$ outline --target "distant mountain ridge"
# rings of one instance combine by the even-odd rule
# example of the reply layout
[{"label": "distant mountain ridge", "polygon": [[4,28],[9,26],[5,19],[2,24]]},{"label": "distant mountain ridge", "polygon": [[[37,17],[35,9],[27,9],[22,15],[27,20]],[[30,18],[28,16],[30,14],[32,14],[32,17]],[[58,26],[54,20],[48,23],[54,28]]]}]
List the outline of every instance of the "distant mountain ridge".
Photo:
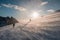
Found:
[{"label": "distant mountain ridge", "polygon": [[0,27],[7,25],[9,25],[14,23],[18,23],[18,22],[15,18],[11,17],[4,17],[0,16]]}]

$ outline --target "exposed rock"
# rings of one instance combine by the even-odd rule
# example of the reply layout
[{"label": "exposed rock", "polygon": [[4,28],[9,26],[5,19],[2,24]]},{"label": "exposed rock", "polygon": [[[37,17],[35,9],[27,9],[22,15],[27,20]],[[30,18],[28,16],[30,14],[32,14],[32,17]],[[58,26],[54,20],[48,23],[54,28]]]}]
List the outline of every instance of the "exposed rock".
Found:
[{"label": "exposed rock", "polygon": [[4,17],[0,16],[0,27],[3,26],[15,23],[19,23],[18,22],[15,18],[11,17]]}]

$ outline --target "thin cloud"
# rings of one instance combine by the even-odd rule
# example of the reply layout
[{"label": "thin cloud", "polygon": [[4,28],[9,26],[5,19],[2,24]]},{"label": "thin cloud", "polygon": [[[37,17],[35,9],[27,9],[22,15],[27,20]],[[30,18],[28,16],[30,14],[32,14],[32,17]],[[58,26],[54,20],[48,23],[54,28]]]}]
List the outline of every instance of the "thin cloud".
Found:
[{"label": "thin cloud", "polygon": [[48,2],[43,2],[42,1],[41,6],[48,4]]},{"label": "thin cloud", "polygon": [[54,12],[56,11],[52,9],[48,9],[50,10],[47,10],[47,12]]},{"label": "thin cloud", "polygon": [[27,9],[23,7],[15,5],[9,4],[2,4],[2,6],[9,8],[13,8],[20,11],[26,11]]},{"label": "thin cloud", "polygon": [[1,5],[0,8],[2,7]]}]

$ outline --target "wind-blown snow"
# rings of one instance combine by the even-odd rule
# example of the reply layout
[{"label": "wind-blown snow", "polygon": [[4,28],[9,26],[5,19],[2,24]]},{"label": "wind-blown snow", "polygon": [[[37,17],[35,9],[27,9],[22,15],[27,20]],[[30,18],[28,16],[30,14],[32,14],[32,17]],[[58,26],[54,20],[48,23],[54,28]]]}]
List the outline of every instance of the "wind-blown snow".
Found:
[{"label": "wind-blown snow", "polygon": [[20,26],[13,28],[12,29],[12,25],[7,26],[2,28],[0,28],[0,40],[60,40],[60,26],[55,26],[57,27],[53,26],[55,27],[33,27],[27,28],[29,27],[25,28],[27,27],[21,28]]},{"label": "wind-blown snow", "polygon": [[[39,23],[42,25],[38,26],[32,26],[28,27],[19,25],[21,26],[15,26],[15,28],[12,27],[12,25],[4,26],[5,27],[0,27],[0,40],[60,40],[60,27],[59,23],[60,25],[60,20],[56,21],[46,22]],[[51,17],[52,17],[52,16],[51,15]],[[50,18],[50,17],[49,16],[49,18]],[[51,18],[51,20],[52,20],[52,19]]]}]

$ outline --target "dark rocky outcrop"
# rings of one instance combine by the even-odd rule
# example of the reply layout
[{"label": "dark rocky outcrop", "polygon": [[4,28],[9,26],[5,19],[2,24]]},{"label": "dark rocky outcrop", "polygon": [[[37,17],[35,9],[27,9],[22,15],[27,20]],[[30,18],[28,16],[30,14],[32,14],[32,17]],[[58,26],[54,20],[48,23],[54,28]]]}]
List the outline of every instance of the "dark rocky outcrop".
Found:
[{"label": "dark rocky outcrop", "polygon": [[55,12],[60,12],[60,10],[56,10]]},{"label": "dark rocky outcrop", "polygon": [[15,18],[11,17],[4,17],[0,16],[0,27],[8,25],[15,23],[19,23],[18,22]]}]

